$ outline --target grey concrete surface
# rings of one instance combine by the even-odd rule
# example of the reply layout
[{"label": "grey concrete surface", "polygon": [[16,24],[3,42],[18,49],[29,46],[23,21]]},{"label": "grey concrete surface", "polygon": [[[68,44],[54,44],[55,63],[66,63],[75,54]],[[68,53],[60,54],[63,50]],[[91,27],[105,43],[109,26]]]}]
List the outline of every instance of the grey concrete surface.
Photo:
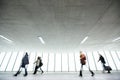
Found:
[{"label": "grey concrete surface", "polygon": [[78,74],[79,76],[79,72],[46,72],[42,75],[39,73],[38,73],[35,75],[33,75],[30,71],[28,75],[29,76],[24,77],[23,74],[25,73],[22,73],[16,77],[15,77],[12,75],[16,72],[0,72],[0,80],[120,80],[120,71],[116,71],[118,72],[112,72],[111,74],[99,72],[94,72],[96,73],[94,77],[91,77],[90,73],[89,72],[85,72],[83,73],[83,77],[79,77]]}]

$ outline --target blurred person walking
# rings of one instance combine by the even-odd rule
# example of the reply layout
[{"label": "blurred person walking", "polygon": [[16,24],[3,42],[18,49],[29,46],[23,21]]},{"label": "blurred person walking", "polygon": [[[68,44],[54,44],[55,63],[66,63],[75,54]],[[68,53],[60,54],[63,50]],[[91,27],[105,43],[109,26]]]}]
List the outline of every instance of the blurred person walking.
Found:
[{"label": "blurred person walking", "polygon": [[104,58],[101,54],[99,54],[99,58],[98,63],[100,60],[103,67],[103,73],[106,71],[108,71],[108,73],[112,73],[110,71],[113,69],[109,66],[104,65],[106,64],[106,62]]},{"label": "blurred person walking", "polygon": [[42,61],[41,57],[38,56],[37,60],[33,63],[35,64],[36,63],[35,69],[33,74],[36,74],[38,70],[39,67],[41,71],[41,73],[42,75],[44,71],[43,71],[41,67],[42,67],[43,64]]},{"label": "blurred person walking", "polygon": [[[81,67],[79,75],[81,78],[83,75],[82,73],[83,69],[83,65],[86,65],[86,58],[85,54],[81,51],[80,52],[80,59]],[[87,67],[89,70],[91,74],[91,76],[92,76],[96,75],[94,73],[90,68],[91,67]]]},{"label": "blurred person walking", "polygon": [[16,74],[13,75],[16,76],[21,73],[22,68],[26,69],[25,70],[25,72],[24,76],[27,76],[28,74],[27,70],[27,66],[29,63],[28,53],[26,52],[23,58],[22,57],[22,61],[18,71],[17,70]]}]

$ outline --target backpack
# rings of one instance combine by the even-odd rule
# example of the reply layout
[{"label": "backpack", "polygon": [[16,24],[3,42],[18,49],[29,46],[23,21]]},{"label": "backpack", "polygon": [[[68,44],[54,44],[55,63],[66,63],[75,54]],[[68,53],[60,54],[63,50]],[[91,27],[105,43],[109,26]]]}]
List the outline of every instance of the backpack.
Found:
[{"label": "backpack", "polygon": [[40,68],[43,64],[41,60],[40,61],[39,66]]}]

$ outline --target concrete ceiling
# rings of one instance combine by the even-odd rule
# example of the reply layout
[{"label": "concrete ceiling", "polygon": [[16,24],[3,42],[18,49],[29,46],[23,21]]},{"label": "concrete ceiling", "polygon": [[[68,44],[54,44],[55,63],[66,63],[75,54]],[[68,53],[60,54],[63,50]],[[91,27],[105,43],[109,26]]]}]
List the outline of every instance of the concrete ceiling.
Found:
[{"label": "concrete ceiling", "polygon": [[[0,38],[0,50],[6,50],[4,51],[15,50],[31,50],[37,51],[35,50],[44,51],[66,51],[87,50],[95,50],[106,49],[119,50],[120,48],[120,40],[113,42],[112,41],[117,38],[120,37],[120,0],[0,0],[0,34],[13,41],[13,43],[10,43],[4,39]],[[38,38],[38,36],[40,36],[44,39],[45,43],[46,44],[42,44]],[[82,44],[81,45],[81,41],[88,35],[88,39]]]}]

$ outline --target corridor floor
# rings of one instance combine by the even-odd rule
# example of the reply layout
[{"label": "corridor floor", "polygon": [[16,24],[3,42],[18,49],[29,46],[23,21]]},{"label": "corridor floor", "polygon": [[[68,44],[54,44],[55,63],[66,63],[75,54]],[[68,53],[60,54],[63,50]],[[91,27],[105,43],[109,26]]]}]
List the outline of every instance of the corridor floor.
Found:
[{"label": "corridor floor", "polygon": [[0,72],[0,80],[120,80],[120,71],[115,71],[117,72],[112,72],[111,74],[99,72],[95,72],[95,76],[93,77],[91,76],[89,72],[83,72],[83,77],[79,77],[78,74],[79,76],[79,72],[45,72],[45,73],[41,75],[39,71],[36,75],[33,75],[30,71],[28,75],[28,76],[25,77],[23,76],[24,72],[23,72],[19,75],[16,77],[15,77],[12,75],[16,72]]}]

